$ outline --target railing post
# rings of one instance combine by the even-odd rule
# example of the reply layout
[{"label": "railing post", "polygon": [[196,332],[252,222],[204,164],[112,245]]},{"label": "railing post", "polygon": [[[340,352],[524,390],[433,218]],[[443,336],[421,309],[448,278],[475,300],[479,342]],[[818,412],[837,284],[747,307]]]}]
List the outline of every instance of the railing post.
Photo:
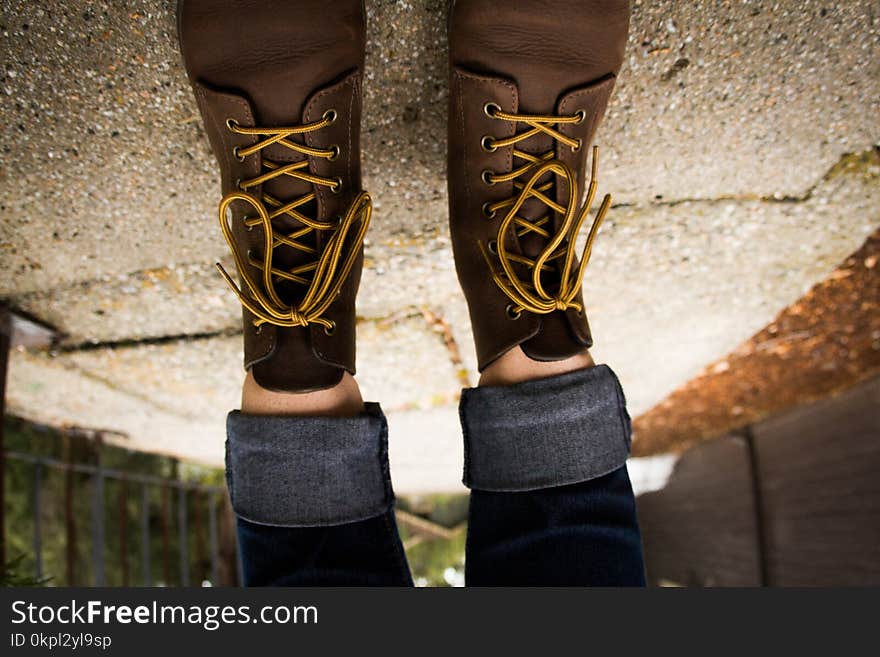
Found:
[{"label": "railing post", "polygon": [[96,435],[95,445],[97,457],[96,469],[93,476],[92,519],[93,563],[94,583],[97,587],[106,585],[105,566],[105,522],[104,516],[105,512],[104,477],[101,464],[101,452],[102,442],[100,433]]},{"label": "railing post", "polygon": [[153,586],[151,568],[151,551],[150,518],[149,487],[145,482],[141,488],[141,540],[142,562],[142,578],[144,586],[150,587]]},{"label": "railing post", "polygon": [[184,483],[178,483],[178,532],[180,567],[180,585],[187,588],[190,584],[189,576],[188,535],[187,510],[187,491]]},{"label": "railing post", "polygon": [[212,586],[218,586],[220,582],[219,577],[219,542],[218,537],[217,502],[217,493],[212,490],[209,494],[208,500],[209,508],[209,535],[211,562],[211,580]]},{"label": "railing post", "polygon": [[170,489],[167,483],[162,486],[161,507],[161,515],[160,519],[161,523],[162,541],[162,562],[164,585],[169,587],[171,582],[170,565],[170,543],[169,526],[170,502],[169,498],[170,494]]},{"label": "railing post", "polygon": [[65,538],[66,548],[65,552],[66,570],[66,577],[68,586],[76,586],[76,547],[77,537],[75,517],[73,513],[75,489],[75,473],[73,469],[73,448],[72,439],[69,433],[65,431],[63,438],[66,466],[65,475]]},{"label": "railing post", "polygon": [[37,580],[42,580],[43,576],[42,549],[42,535],[41,518],[42,514],[41,503],[41,496],[43,464],[38,461],[34,465],[33,476],[32,499],[33,525],[33,548],[35,564],[35,576]]},{"label": "railing post", "polygon": [[127,482],[124,475],[118,482],[119,486],[118,505],[118,513],[120,552],[120,562],[121,568],[122,586],[129,586],[128,542],[127,492]]},{"label": "railing post", "polygon": [[5,505],[5,449],[4,438],[5,416],[5,397],[9,351],[11,344],[12,321],[7,306],[0,306],[0,568],[5,569],[6,561]]},{"label": "railing post", "polygon": [[199,488],[194,488],[193,493],[194,519],[195,549],[196,551],[195,557],[196,563],[196,586],[201,586],[207,575],[204,571],[205,557],[205,550],[203,509],[205,496],[204,492]]}]

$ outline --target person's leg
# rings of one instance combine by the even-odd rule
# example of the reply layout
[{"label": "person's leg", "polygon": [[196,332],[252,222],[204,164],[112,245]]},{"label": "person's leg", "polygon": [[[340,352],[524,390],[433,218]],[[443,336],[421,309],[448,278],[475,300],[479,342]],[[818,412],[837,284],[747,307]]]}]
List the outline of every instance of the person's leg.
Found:
[{"label": "person's leg", "polygon": [[[587,149],[603,116],[624,56],[629,16],[628,0],[521,0],[499,25],[497,3],[487,0],[452,2],[449,19],[450,68],[449,163],[450,226],[458,276],[469,305],[481,378],[480,386],[462,393],[461,416],[466,448],[465,482],[472,490],[466,569],[467,584],[643,584],[643,564],[633,498],[625,467],[630,437],[629,420],[617,378],[606,366],[595,367],[587,349],[593,344],[580,285],[596,233],[611,204],[607,195],[599,206],[580,258],[575,254],[577,237],[596,194],[597,151]],[[587,186],[587,162],[593,169]]]},{"label": "person's leg", "polygon": [[[464,391],[460,405],[466,452],[465,483],[472,489],[466,563],[466,580],[469,585],[644,585],[644,567],[633,493],[625,467],[630,441],[630,424],[622,391],[613,372],[605,366],[589,367],[538,379],[547,373],[546,363],[519,362],[510,368],[508,362],[487,369],[483,376],[494,384]],[[583,364],[583,356],[555,363],[556,370]]]},{"label": "person's leg", "polygon": [[386,422],[377,404],[364,404],[355,381],[355,303],[363,259],[363,241],[371,216],[371,200],[361,187],[359,138],[366,25],[362,0],[339,0],[329,12],[323,0],[236,2],[221,0],[180,0],[177,12],[182,57],[218,166],[224,195],[217,216],[237,270],[238,283],[220,266],[221,273],[243,306],[245,379],[241,411],[230,412],[227,422],[227,478],[232,506],[238,517],[245,584],[411,584],[392,512],[393,498],[388,469]]},{"label": "person's leg", "polygon": [[246,585],[411,585],[411,579],[393,515],[393,496],[387,460],[387,425],[378,404],[364,404],[354,378],[346,374],[340,384],[331,389],[299,394],[270,392],[258,386],[249,373],[243,388],[241,411],[230,413],[227,422],[227,480],[233,506],[238,516],[238,534]]}]

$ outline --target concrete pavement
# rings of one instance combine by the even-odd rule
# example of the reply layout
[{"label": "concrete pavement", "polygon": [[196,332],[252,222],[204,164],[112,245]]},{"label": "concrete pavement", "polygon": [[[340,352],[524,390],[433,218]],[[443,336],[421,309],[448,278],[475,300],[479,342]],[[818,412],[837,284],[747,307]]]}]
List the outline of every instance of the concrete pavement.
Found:
[{"label": "concrete pavement", "polygon": [[[861,0],[832,6],[817,2],[635,3],[628,57],[598,142],[601,148],[600,193],[613,192],[616,202],[587,271],[585,293],[597,342],[595,354],[620,372],[634,414],[640,413],[763,326],[859,245],[880,222],[880,24],[875,3]],[[0,2],[0,112],[0,211],[0,297],[65,332],[64,342],[55,354],[14,353],[8,393],[10,411],[41,421],[113,428],[126,434],[127,444],[218,464],[222,456],[223,415],[236,404],[240,382],[239,309],[212,264],[229,260],[214,217],[218,194],[213,164],[176,51],[173,2],[31,2]],[[457,288],[446,226],[444,1],[368,2],[370,35],[365,92],[364,152],[367,187],[376,199],[360,305],[359,377],[366,397],[382,401],[391,418],[394,481],[399,491],[450,490],[458,485],[461,451],[454,400],[461,385],[477,381],[467,313]]]}]

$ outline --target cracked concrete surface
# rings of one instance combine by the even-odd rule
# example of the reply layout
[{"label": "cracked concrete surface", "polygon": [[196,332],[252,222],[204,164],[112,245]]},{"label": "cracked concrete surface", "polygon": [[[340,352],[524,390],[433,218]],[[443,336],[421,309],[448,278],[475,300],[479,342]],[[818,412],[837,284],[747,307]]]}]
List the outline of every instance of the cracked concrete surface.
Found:
[{"label": "cracked concrete surface", "polygon": [[[880,223],[880,34],[877,3],[861,0],[833,5],[816,2],[634,2],[628,58],[601,131],[600,192],[612,191],[616,204],[597,244],[584,286],[599,357],[621,374],[634,415],[643,412],[710,362],[735,347],[830,271]],[[3,0],[0,4],[0,98],[2,149],[0,156],[0,297],[63,331],[63,346],[56,354],[13,354],[8,391],[10,411],[42,421],[104,427],[127,433],[126,444],[220,463],[225,410],[236,406],[240,381],[239,310],[212,264],[229,261],[214,218],[218,194],[214,168],[176,52],[172,1],[50,3]],[[457,287],[446,225],[444,0],[398,1],[368,1],[370,37],[365,88],[364,151],[366,184],[377,200],[359,306],[359,377],[366,395],[389,409],[395,484],[399,491],[448,490],[459,485],[461,451],[455,399],[462,383],[477,381],[467,312]]]}]

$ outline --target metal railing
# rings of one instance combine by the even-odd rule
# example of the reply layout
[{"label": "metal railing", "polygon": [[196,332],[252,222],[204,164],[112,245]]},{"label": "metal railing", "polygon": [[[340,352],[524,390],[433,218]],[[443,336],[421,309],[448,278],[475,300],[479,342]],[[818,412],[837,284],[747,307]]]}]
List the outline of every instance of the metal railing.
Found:
[{"label": "metal railing", "polygon": [[[189,524],[188,501],[191,496],[195,499],[194,531],[197,551],[202,552],[204,548],[204,519],[207,515],[208,557],[210,561],[209,581],[216,586],[220,581],[220,555],[219,514],[228,510],[224,502],[225,490],[220,486],[211,486],[108,468],[97,465],[67,462],[53,458],[6,450],[3,459],[32,464],[33,469],[31,499],[33,522],[32,546],[34,558],[34,576],[39,580],[44,579],[42,510],[43,506],[43,477],[47,468],[74,474],[83,474],[91,477],[91,521],[93,586],[106,586],[106,538],[105,515],[107,502],[104,483],[109,479],[120,483],[119,511],[120,553],[123,586],[129,585],[129,562],[127,550],[129,535],[127,503],[129,485],[134,484],[140,488],[141,585],[154,586],[151,542],[151,487],[162,491],[160,520],[162,527],[162,582],[170,583],[170,491],[177,490],[179,581],[180,586],[191,586],[191,562],[189,552]],[[77,583],[75,575],[76,534],[73,514],[72,485],[68,484],[66,489],[65,516],[68,584]],[[239,561],[235,558],[235,582],[240,584],[241,572]]]}]

